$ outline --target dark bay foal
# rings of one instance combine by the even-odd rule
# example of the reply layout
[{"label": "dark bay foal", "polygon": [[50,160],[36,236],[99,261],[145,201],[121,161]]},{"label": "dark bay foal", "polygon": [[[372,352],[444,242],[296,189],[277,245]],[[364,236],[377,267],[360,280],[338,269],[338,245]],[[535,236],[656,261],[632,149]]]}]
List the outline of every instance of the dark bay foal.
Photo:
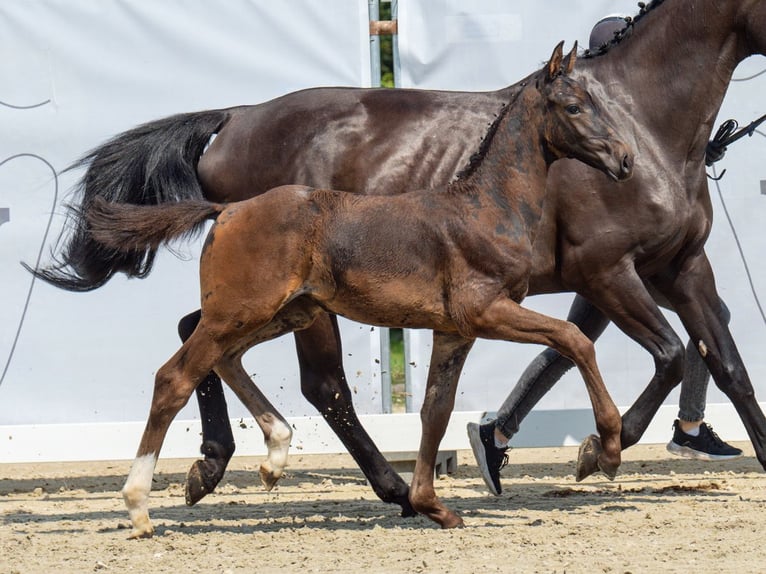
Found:
[{"label": "dark bay foal", "polygon": [[266,485],[272,485],[282,473],[291,434],[289,426],[257,389],[241,365],[241,355],[254,344],[309,326],[319,314],[328,311],[368,324],[431,329],[438,333],[422,412],[422,437],[409,497],[412,507],[446,528],[462,525],[462,519],[438,500],[433,485],[435,455],[451,414],[461,362],[450,360],[457,348],[469,348],[477,337],[542,344],[556,349],[579,366],[591,399],[603,450],[594,454],[595,463],[610,477],[620,464],[620,416],[605,387],[597,367],[592,343],[573,325],[526,309],[519,304],[527,294],[535,233],[542,210],[548,168],[557,158],[577,158],[618,180],[632,175],[632,152],[615,136],[615,123],[580,84],[568,77],[576,58],[576,48],[564,59],[559,43],[546,67],[533,76],[503,111],[486,143],[482,158],[463,179],[443,188],[401,194],[395,197],[364,196],[294,185],[277,188],[250,200],[226,205],[202,201],[186,201],[151,208],[98,201],[87,217],[96,240],[113,249],[154,249],[215,219],[201,256],[201,320],[179,351],[157,372],[150,416],[123,493],[137,538],[154,534],[148,514],[148,499],[154,467],[168,426],[210,369],[215,369],[256,417],[266,436],[270,455],[260,471]]}]

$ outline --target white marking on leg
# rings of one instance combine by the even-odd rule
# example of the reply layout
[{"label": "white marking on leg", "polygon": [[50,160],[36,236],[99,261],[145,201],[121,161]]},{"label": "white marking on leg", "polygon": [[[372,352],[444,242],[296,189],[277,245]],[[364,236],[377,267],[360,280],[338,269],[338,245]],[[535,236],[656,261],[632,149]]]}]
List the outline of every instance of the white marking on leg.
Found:
[{"label": "white marking on leg", "polygon": [[263,417],[268,420],[271,428],[268,438],[265,442],[268,450],[267,460],[261,464],[260,472],[262,481],[267,490],[271,490],[278,480],[282,475],[287,463],[288,452],[292,436],[292,430],[285,422],[269,413]]},{"label": "white marking on leg", "polygon": [[706,356],[708,351],[704,341],[700,340],[698,344],[698,349],[700,354],[704,359]]},{"label": "white marking on leg", "polygon": [[157,459],[153,452],[136,458],[133,463],[125,484],[122,490],[122,495],[129,512],[130,518],[134,528],[131,537],[151,537],[154,531],[148,515],[148,500]]}]

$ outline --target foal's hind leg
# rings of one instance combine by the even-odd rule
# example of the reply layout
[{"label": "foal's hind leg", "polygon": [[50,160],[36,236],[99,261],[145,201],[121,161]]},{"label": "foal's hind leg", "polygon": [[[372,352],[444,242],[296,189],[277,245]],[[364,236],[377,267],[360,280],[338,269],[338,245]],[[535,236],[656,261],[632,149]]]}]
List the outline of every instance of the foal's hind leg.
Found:
[{"label": "foal's hind leg", "polygon": [[436,495],[434,488],[434,474],[436,457],[439,445],[445,433],[454,405],[456,389],[461,370],[474,341],[458,335],[434,332],[432,353],[423,405],[420,412],[422,429],[421,440],[410,492],[410,498],[413,508],[418,512],[424,514],[444,528],[453,528],[463,526],[463,521],[456,513],[445,506]]},{"label": "foal's hind leg", "polygon": [[[195,461],[187,473],[185,495],[187,505],[192,506],[206,495],[213,491],[222,478],[227,465],[235,451],[235,445],[221,380],[215,372],[210,372],[195,390],[200,412],[203,441],[200,449],[205,459]],[[179,322],[178,331],[182,341],[186,341],[192,334],[200,319],[201,312],[198,310],[186,316]]]},{"label": "foal's hind leg", "polygon": [[223,358],[216,367],[216,371],[232,389],[254,417],[263,432],[268,451],[267,459],[260,466],[260,476],[263,484],[267,490],[271,490],[282,475],[287,462],[288,450],[292,436],[292,432],[288,423],[251,380],[242,366],[241,355],[234,358]]},{"label": "foal's hind leg", "polygon": [[132,538],[151,537],[154,531],[148,513],[148,501],[154,469],[163,442],[170,424],[178,412],[186,403],[197,384],[217,361],[220,355],[219,348],[197,329],[195,333],[168,362],[157,371],[150,413],[136,456],[122,492],[133,525]]}]

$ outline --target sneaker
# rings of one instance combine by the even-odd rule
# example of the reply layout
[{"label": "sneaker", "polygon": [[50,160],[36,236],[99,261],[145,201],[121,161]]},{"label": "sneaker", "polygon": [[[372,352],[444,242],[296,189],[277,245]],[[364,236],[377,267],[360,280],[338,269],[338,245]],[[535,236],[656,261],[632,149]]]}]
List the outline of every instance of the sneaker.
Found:
[{"label": "sneaker", "polygon": [[499,472],[508,464],[508,457],[507,452],[510,447],[500,448],[496,447],[494,441],[494,423],[489,423],[481,426],[475,423],[468,423],[467,428],[470,444],[483,479],[492,494],[499,496],[502,491]]},{"label": "sneaker", "polygon": [[707,423],[701,423],[699,436],[691,436],[682,431],[678,419],[673,423],[674,431],[673,438],[667,445],[667,450],[672,454],[683,457],[694,459],[710,461],[728,460],[742,456],[743,451],[728,444],[721,439]]}]

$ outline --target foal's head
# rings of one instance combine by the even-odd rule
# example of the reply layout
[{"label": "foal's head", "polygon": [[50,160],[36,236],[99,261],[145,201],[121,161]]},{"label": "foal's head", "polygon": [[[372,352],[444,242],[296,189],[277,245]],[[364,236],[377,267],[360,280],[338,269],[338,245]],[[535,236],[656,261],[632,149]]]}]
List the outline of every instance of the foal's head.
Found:
[{"label": "foal's head", "polygon": [[576,59],[577,43],[567,57],[563,56],[561,41],[555,48],[551,58],[539,77],[537,87],[546,103],[542,126],[546,148],[555,158],[574,158],[604,172],[615,180],[626,180],[632,175],[633,155],[629,147],[617,137],[616,123],[605,108],[596,101],[583,85],[569,76]]}]

